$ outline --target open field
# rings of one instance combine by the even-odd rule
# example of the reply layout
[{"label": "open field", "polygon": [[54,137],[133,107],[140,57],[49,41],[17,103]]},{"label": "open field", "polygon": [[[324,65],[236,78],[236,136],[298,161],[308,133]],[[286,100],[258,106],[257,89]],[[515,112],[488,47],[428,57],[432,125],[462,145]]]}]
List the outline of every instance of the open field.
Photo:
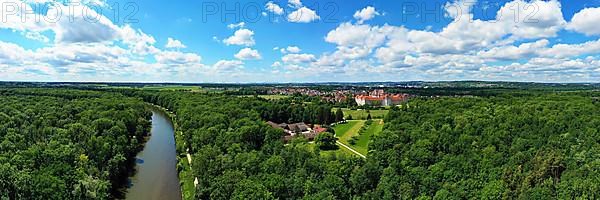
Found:
[{"label": "open field", "polygon": [[171,91],[177,91],[184,90],[194,92],[206,92],[209,90],[203,88],[199,86],[194,86],[174,85],[148,85],[141,87],[121,86],[120,86],[99,85],[98,87],[100,87],[108,89],[133,89],[135,88],[147,90]]},{"label": "open field", "polygon": [[[366,120],[351,120],[344,124],[340,124],[334,127],[336,133],[336,137],[338,137],[340,142],[352,148],[362,154],[366,155],[368,152],[368,145],[372,136],[380,133],[383,129],[383,125],[384,125],[382,120],[374,120],[372,124],[366,130],[362,135],[359,135],[360,129],[365,125]],[[352,137],[358,135],[360,136],[355,145],[350,145],[349,141]]]},{"label": "open field", "polygon": [[368,146],[371,139],[374,135],[377,135],[382,132],[384,124],[382,120],[374,120],[373,122],[365,132],[361,135],[359,137],[355,145],[352,146],[355,150],[362,154],[366,155],[368,152]]},{"label": "open field", "polygon": [[[368,114],[367,110],[351,110],[346,108],[342,108],[342,112],[344,113],[344,117],[347,118],[351,115],[353,120],[366,120],[368,115]],[[389,111],[390,110],[370,110],[371,116],[374,119],[382,119],[386,116]],[[334,108],[333,111],[337,111],[337,108]]]},{"label": "open field", "polygon": [[334,127],[334,129],[336,133],[336,137],[340,138],[344,142],[348,139],[350,139],[353,135],[353,134],[357,133],[364,124],[365,121],[361,120],[350,120],[345,124],[339,124]]}]

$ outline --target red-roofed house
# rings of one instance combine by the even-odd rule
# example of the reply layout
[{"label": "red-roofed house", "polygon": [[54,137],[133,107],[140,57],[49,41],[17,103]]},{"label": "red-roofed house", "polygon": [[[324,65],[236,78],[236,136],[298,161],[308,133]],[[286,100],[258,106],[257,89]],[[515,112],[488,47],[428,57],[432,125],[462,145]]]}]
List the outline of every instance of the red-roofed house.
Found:
[{"label": "red-roofed house", "polygon": [[355,96],[355,100],[358,105],[361,106],[365,105],[378,106],[392,106],[400,104],[405,101],[408,100],[408,94],[396,94],[394,95],[386,94],[381,91],[377,91],[375,92],[371,92],[371,95],[359,95]]}]

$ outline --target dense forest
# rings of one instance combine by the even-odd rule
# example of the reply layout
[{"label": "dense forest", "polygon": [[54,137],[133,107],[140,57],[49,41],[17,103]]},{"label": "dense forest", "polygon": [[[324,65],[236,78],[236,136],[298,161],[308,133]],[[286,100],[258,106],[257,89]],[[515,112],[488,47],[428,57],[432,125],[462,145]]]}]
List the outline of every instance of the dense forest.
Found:
[{"label": "dense forest", "polygon": [[362,192],[368,193],[373,192],[374,196],[395,199],[430,198],[443,199],[600,199],[600,104],[594,101],[590,94],[567,93],[543,94],[516,97],[510,96],[479,98],[456,98],[416,99],[402,109],[395,109],[388,114],[384,133],[374,139],[371,151],[363,170],[374,175],[365,177],[365,185]]},{"label": "dense forest", "polygon": [[320,156],[318,151],[312,151],[294,143],[284,146],[280,140],[281,133],[264,125],[264,117],[269,118],[273,110],[265,107],[265,101],[249,98],[233,98],[222,95],[185,95],[165,94],[152,97],[157,103],[171,105],[176,110],[186,136],[186,148],[190,148],[194,155],[194,173],[200,180],[196,195],[196,199],[292,199],[296,198],[317,199],[446,199],[570,199],[575,198],[594,199],[600,197],[600,161],[600,114],[600,106],[590,93],[546,93],[536,92],[529,94],[515,92],[495,96],[477,97],[455,97],[414,99],[401,108],[394,108],[386,118],[385,132],[374,139],[368,158],[363,160],[352,157],[336,157]]},{"label": "dense forest", "polygon": [[131,171],[134,158],[144,143],[144,136],[149,132],[151,115],[142,101],[115,94],[76,90],[48,89],[0,89],[0,199],[105,199],[118,197],[120,189]]},{"label": "dense forest", "polygon": [[332,106],[319,101],[314,101],[310,103],[298,102],[292,100],[294,99],[290,98],[276,101],[266,102],[255,108],[263,119],[280,123],[290,123],[303,122],[311,124],[330,124],[336,122],[335,114],[332,110]]},{"label": "dense forest", "polygon": [[[415,98],[400,107],[394,107],[385,118],[384,132],[372,139],[367,159],[341,154],[325,154],[318,148],[308,148],[306,140],[298,139],[286,144],[282,140],[283,132],[266,124],[267,120],[282,122],[331,123],[336,117],[329,104],[315,102],[304,103],[288,99],[274,100],[214,93],[206,94],[178,91],[154,91],[135,89],[108,89],[101,91],[20,89],[16,90],[0,90],[0,139],[0,198],[39,197],[46,199],[111,199],[110,190],[126,170],[125,164],[139,149],[142,137],[147,130],[149,113],[144,107],[142,101],[161,106],[173,112],[177,130],[177,150],[181,159],[188,151],[193,157],[193,176],[198,178],[199,185],[195,189],[195,199],[560,199],[600,199],[600,105],[597,92],[557,92],[547,91],[487,93],[483,96]],[[320,136],[331,139],[332,134]]]}]

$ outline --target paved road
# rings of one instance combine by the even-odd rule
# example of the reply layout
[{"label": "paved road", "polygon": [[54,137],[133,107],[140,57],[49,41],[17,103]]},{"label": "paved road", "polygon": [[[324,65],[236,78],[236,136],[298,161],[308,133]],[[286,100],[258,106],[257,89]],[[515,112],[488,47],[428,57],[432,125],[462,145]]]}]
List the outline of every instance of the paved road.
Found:
[{"label": "paved road", "polygon": [[342,143],[338,141],[335,142],[339,145],[340,145],[354,153],[363,158],[365,158],[367,157],[363,155],[353,149]]}]

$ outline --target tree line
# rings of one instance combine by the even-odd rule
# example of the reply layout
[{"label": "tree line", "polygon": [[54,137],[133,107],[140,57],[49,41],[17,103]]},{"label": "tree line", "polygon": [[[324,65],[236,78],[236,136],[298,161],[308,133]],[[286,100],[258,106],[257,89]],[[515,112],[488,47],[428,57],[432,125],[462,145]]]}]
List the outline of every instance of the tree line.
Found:
[{"label": "tree line", "polygon": [[20,89],[0,89],[0,199],[105,199],[121,197],[120,191],[132,170],[136,154],[141,150],[145,136],[149,132],[151,113],[140,100],[126,97],[120,94],[49,88],[37,89],[24,88]]}]

